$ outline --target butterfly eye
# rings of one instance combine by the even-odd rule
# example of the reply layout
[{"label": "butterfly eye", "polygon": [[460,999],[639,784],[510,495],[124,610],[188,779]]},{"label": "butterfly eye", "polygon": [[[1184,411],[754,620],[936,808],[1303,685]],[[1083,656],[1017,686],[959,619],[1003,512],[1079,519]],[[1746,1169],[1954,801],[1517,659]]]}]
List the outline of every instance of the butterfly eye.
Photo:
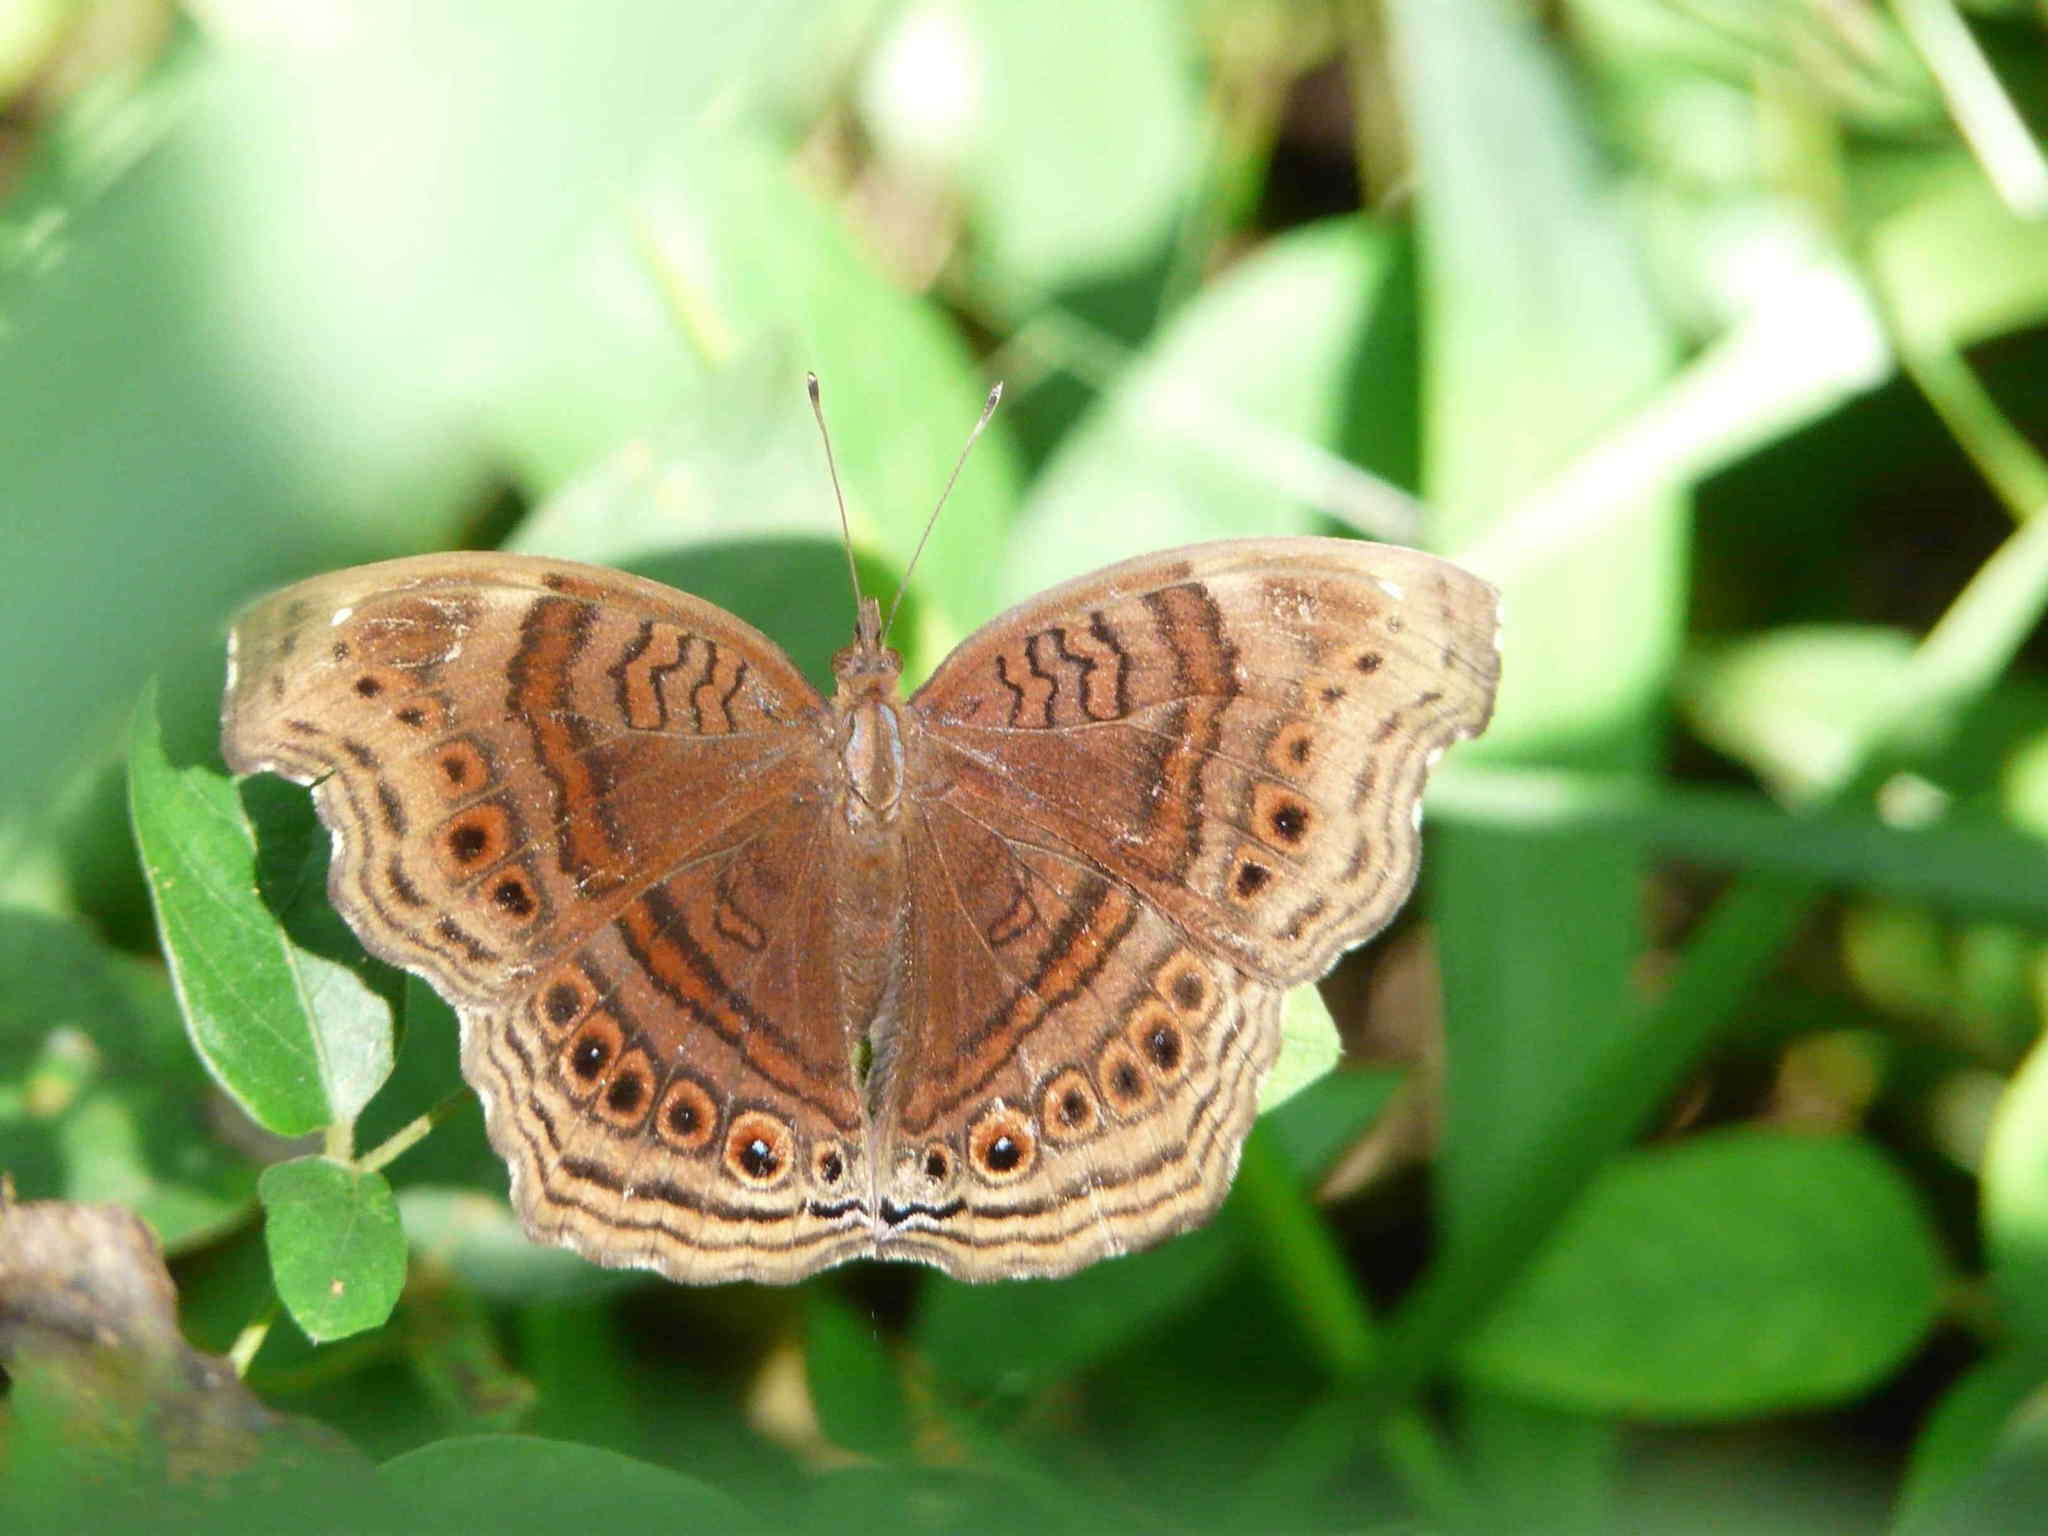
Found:
[{"label": "butterfly eye", "polygon": [[523,922],[533,917],[539,910],[539,902],[531,883],[522,870],[515,869],[507,872],[496,879],[490,888],[490,900],[494,908],[514,922]]},{"label": "butterfly eye", "polygon": [[435,758],[439,785],[450,798],[463,798],[488,784],[489,775],[484,759],[473,743],[458,740],[442,746]]},{"label": "butterfly eye", "polygon": [[1270,845],[1290,850],[1299,848],[1307,838],[1312,827],[1314,814],[1311,807],[1294,791],[1279,784],[1259,783],[1252,792],[1252,818],[1259,836]]},{"label": "butterfly eye", "polygon": [[1075,1068],[1067,1068],[1056,1074],[1046,1085],[1039,1095],[1040,1113],[1039,1118],[1048,1138],[1057,1141],[1077,1140],[1092,1134],[1099,1122],[1099,1113],[1094,1091],[1085,1074]]},{"label": "butterfly eye", "polygon": [[1097,1062],[1097,1077],[1104,1099],[1118,1114],[1128,1116],[1141,1112],[1149,1105],[1153,1092],[1151,1080],[1147,1076],[1137,1055],[1120,1037],[1113,1037]]},{"label": "butterfly eye", "polygon": [[616,1129],[632,1130],[640,1124],[652,1100],[651,1084],[648,1063],[643,1052],[635,1050],[622,1059],[612,1071],[602,1096],[600,1111],[604,1119]]},{"label": "butterfly eye", "polygon": [[497,862],[509,851],[511,840],[510,820],[503,806],[485,802],[464,811],[443,826],[435,838],[444,875],[454,884]]},{"label": "butterfly eye", "polygon": [[999,1100],[982,1114],[969,1132],[968,1148],[971,1161],[980,1174],[997,1181],[1014,1179],[1027,1173],[1035,1161],[1037,1139],[1027,1116]]},{"label": "butterfly eye", "polygon": [[548,1026],[555,1030],[565,1029],[581,1015],[591,999],[588,981],[578,969],[570,968],[559,975],[540,995],[539,1008],[541,1016]]},{"label": "butterfly eye", "polygon": [[789,1126],[762,1111],[750,1110],[736,1116],[724,1142],[726,1168],[752,1186],[765,1188],[780,1182],[787,1172],[792,1159],[794,1138]]},{"label": "butterfly eye", "polygon": [[951,1172],[951,1156],[945,1147],[933,1143],[924,1153],[922,1168],[925,1179],[934,1184],[942,1184]]},{"label": "butterfly eye", "polygon": [[837,1186],[846,1175],[845,1155],[837,1142],[824,1142],[816,1148],[813,1155],[813,1171],[817,1182],[828,1187]]},{"label": "butterfly eye", "polygon": [[1175,1011],[1185,1016],[1198,1017],[1205,1013],[1212,994],[1211,983],[1200,962],[1192,953],[1183,950],[1176,953],[1156,973],[1153,983],[1155,990],[1169,1002]]},{"label": "butterfly eye", "polygon": [[710,1142],[717,1124],[717,1107],[706,1088],[688,1076],[676,1076],[665,1091],[656,1122],[658,1131],[665,1141],[685,1152],[698,1152]]},{"label": "butterfly eye", "polygon": [[1172,1010],[1157,998],[1151,998],[1139,1010],[1128,1028],[1128,1039],[1138,1054],[1153,1070],[1154,1076],[1167,1083],[1179,1076],[1186,1059],[1186,1037]]},{"label": "butterfly eye", "polygon": [[1267,867],[1253,860],[1246,859],[1237,866],[1231,882],[1231,888],[1240,901],[1251,901],[1270,883],[1272,872]]},{"label": "butterfly eye", "polygon": [[608,1067],[620,1054],[624,1045],[623,1034],[616,1020],[606,1013],[597,1012],[590,1015],[564,1048],[561,1060],[562,1068],[572,1087],[593,1088],[604,1076]]}]

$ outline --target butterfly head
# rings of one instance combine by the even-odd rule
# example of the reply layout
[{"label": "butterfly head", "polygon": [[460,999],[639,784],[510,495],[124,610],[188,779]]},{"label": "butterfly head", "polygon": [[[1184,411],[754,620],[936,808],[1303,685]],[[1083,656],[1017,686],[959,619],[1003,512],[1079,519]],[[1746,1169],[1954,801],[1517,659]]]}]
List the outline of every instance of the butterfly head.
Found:
[{"label": "butterfly head", "polygon": [[840,696],[854,698],[887,698],[895,695],[902,668],[901,654],[881,643],[882,623],[879,604],[875,597],[860,598],[854,643],[836,652],[832,662],[832,670]]}]

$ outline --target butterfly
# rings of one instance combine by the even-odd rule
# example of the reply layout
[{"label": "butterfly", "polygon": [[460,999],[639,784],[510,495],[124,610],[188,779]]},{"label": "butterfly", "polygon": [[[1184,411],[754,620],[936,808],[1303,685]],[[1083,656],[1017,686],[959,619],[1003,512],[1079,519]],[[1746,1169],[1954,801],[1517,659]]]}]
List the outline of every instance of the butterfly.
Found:
[{"label": "butterfly", "polygon": [[227,764],[305,782],[335,842],[328,894],[370,951],[432,983],[461,1019],[461,1057],[528,1232],[606,1265],[649,1267],[681,1282],[790,1281],[857,1256],[925,1261],[963,1279],[1060,1275],[1200,1224],[1226,1195],[1279,1037],[1280,999],[1385,925],[1415,882],[1424,777],[1446,747],[1485,728],[1500,671],[1495,591],[1454,564],[1402,547],[1306,536],[1200,543],[1120,563],[1030,598],[973,634],[906,701],[876,600],[863,597],[828,700],[769,638],[713,604],[632,575],[561,560],[497,553],[431,554],[322,575],[258,601],[234,625],[222,724]]}]

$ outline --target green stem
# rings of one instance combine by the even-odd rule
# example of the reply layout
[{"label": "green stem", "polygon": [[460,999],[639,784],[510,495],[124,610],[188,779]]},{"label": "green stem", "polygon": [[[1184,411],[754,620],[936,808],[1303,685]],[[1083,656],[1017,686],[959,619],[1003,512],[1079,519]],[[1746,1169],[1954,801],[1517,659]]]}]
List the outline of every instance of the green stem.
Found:
[{"label": "green stem", "polygon": [[1371,1368],[1378,1355],[1377,1325],[1363,1302],[1341,1250],[1261,1125],[1255,1127],[1245,1146],[1234,1190],[1240,1214],[1257,1229],[1248,1247],[1255,1253],[1325,1370],[1338,1381],[1357,1380]]},{"label": "green stem", "polygon": [[465,1090],[449,1096],[396,1131],[376,1148],[362,1157],[356,1166],[367,1173],[381,1170],[425,1137],[432,1129],[458,1110],[466,1107],[470,1096]]}]

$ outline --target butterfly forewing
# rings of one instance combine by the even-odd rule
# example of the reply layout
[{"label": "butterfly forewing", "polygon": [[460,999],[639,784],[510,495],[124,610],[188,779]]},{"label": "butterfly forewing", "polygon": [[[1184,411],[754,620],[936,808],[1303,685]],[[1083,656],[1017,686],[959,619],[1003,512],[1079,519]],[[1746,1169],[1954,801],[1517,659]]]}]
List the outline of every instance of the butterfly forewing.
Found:
[{"label": "butterfly forewing", "polygon": [[1122,564],[1029,600],[962,644],[910,703],[931,743],[930,791],[1000,827],[1057,834],[1248,973],[1282,985],[1312,978],[1383,925],[1412,887],[1420,851],[1415,818],[1425,772],[1444,748],[1485,728],[1499,671],[1493,589],[1453,565],[1415,551],[1332,539],[1225,541]]}]

